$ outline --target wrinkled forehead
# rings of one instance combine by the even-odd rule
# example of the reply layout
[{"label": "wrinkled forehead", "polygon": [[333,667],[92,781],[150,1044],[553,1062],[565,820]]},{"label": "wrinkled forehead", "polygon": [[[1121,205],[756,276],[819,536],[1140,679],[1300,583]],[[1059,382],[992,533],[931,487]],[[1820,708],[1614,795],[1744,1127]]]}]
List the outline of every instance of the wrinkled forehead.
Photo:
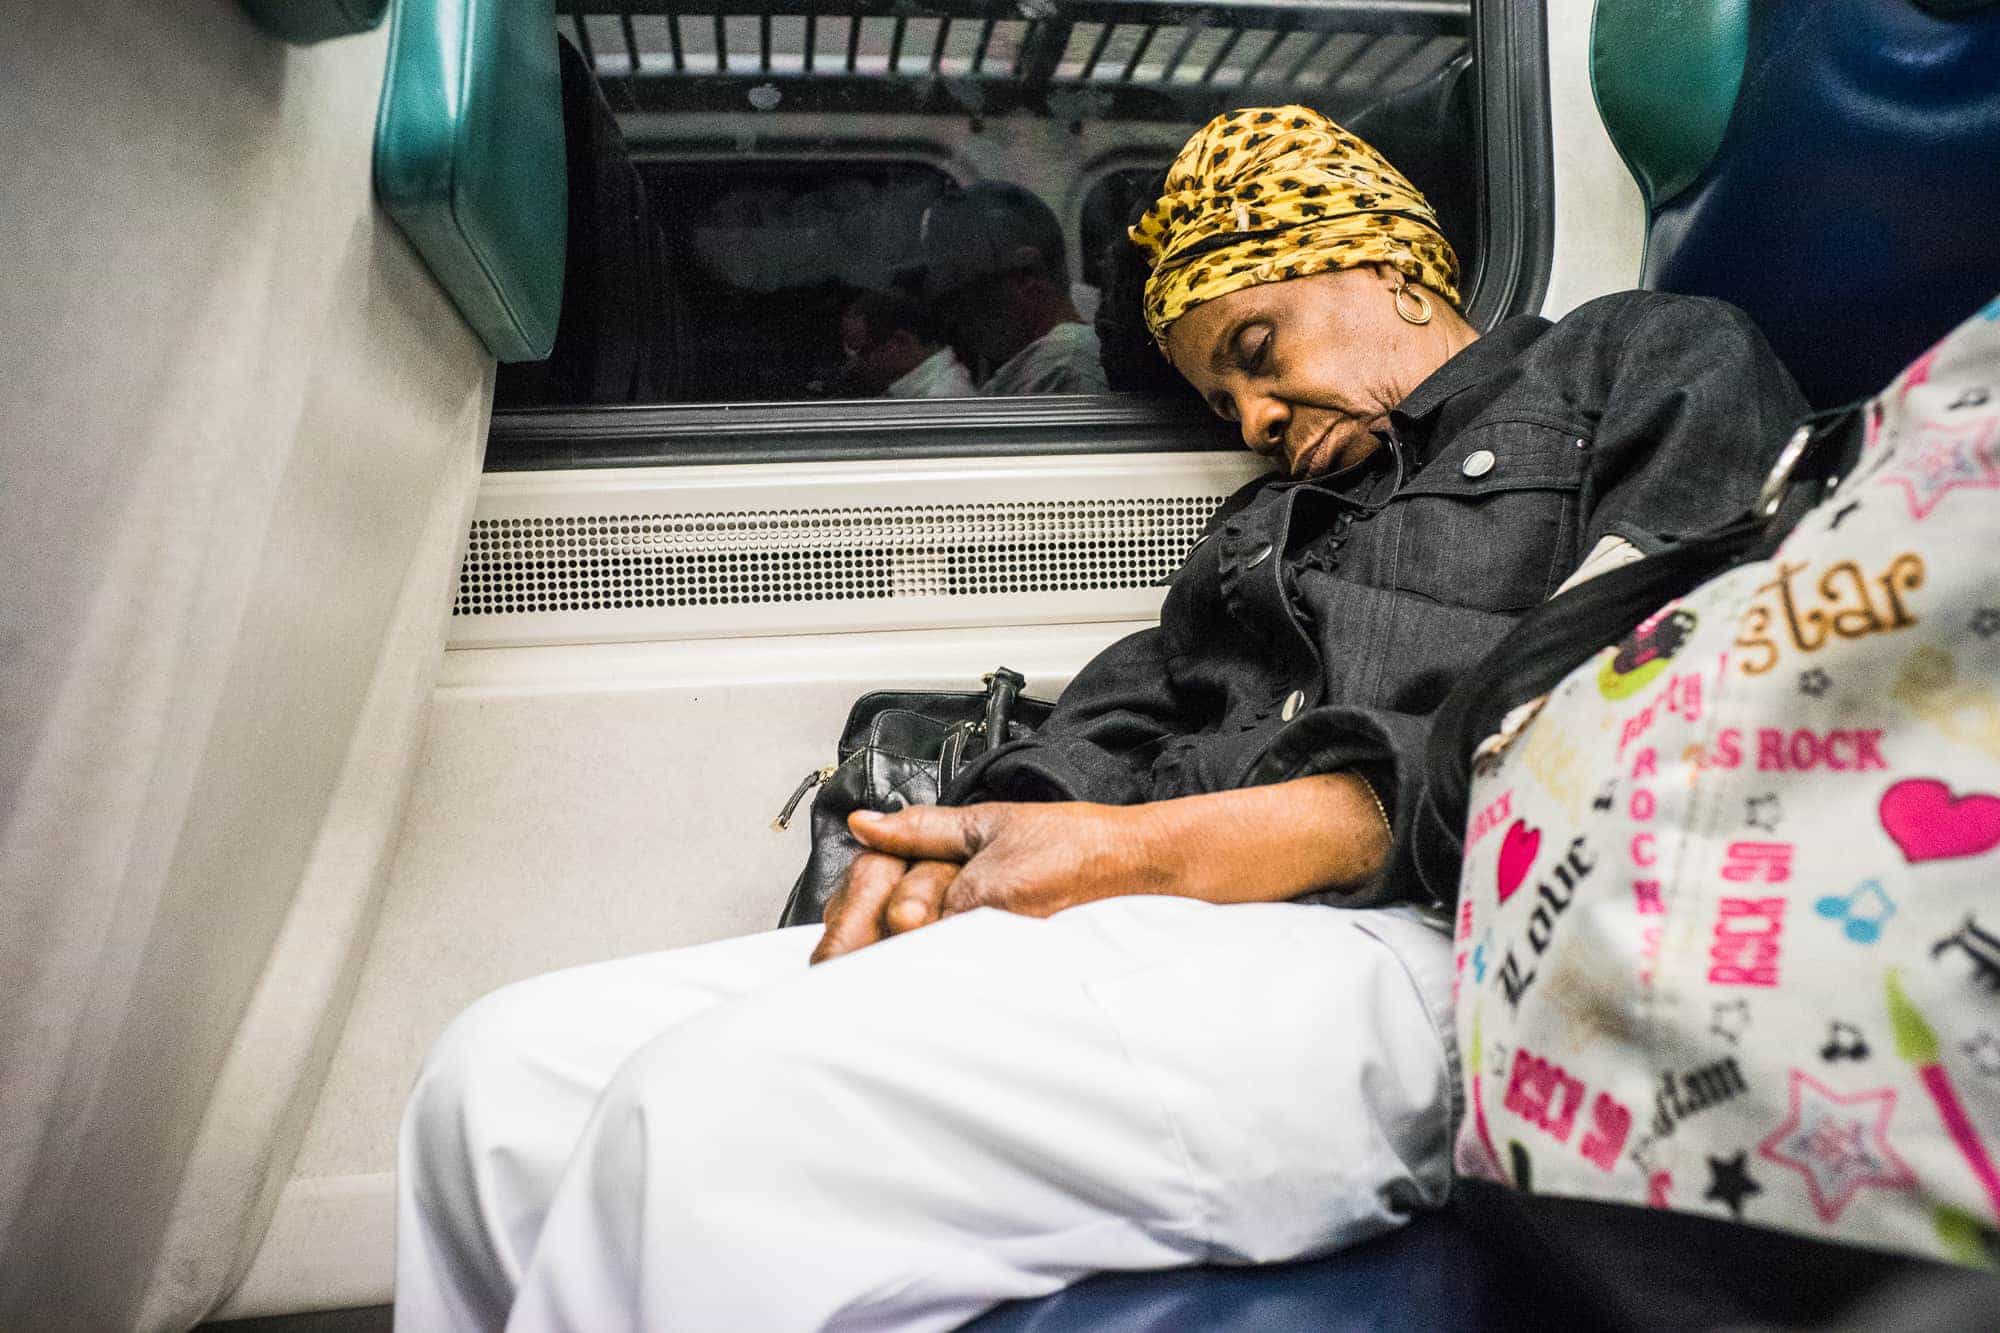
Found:
[{"label": "wrinkled forehead", "polygon": [[1192,380],[1197,376],[1212,377],[1211,362],[1224,347],[1227,332],[1243,319],[1262,318],[1279,324],[1285,319],[1286,293],[1276,290],[1285,284],[1275,282],[1255,284],[1221,294],[1188,307],[1163,329],[1162,348],[1174,366]]}]

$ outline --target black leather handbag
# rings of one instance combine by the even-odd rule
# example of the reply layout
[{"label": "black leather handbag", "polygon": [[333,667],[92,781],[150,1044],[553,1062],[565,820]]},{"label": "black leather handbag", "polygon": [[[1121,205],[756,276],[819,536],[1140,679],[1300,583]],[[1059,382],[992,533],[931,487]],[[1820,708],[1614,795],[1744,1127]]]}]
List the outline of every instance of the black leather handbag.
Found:
[{"label": "black leather handbag", "polygon": [[817,923],[860,848],[847,829],[847,815],[862,808],[890,813],[911,804],[935,803],[965,763],[1002,743],[1027,736],[1044,723],[1054,704],[1021,693],[1026,679],[1003,666],[984,677],[984,691],[877,691],[864,695],[853,705],[842,731],[835,762],[806,775],[771,826],[783,832],[807,793],[818,787],[811,809],[812,849],[781,914],[780,927]]}]

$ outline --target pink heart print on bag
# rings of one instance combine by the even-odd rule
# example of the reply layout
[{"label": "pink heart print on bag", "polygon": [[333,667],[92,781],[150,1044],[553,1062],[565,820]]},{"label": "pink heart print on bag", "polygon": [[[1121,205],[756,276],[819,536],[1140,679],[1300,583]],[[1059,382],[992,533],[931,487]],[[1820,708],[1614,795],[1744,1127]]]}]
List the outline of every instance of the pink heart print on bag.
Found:
[{"label": "pink heart print on bag", "polygon": [[1508,829],[1502,840],[1497,869],[1498,901],[1503,904],[1509,900],[1528,876],[1539,850],[1541,839],[1540,830],[1528,828],[1524,821],[1516,820]]},{"label": "pink heart print on bag", "polygon": [[1892,785],[1882,796],[1878,811],[1882,826],[1910,863],[1979,855],[2000,846],[2000,796],[1977,794],[1955,797],[1945,783],[1931,779],[1908,779]]}]

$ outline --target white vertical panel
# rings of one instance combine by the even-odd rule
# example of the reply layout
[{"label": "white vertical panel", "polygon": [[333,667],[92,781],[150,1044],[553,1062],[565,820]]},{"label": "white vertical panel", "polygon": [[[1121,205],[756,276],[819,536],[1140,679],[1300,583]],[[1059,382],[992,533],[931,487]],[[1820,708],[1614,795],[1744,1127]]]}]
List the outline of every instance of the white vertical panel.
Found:
[{"label": "white vertical panel", "polygon": [[1644,245],[1644,210],[1639,190],[1613,145],[1597,111],[1589,72],[1589,33],[1594,0],[1547,0],[1550,111],[1553,151],[1555,224],[1551,275],[1542,313],[1554,320],[1596,296],[1635,288],[1640,282]]}]

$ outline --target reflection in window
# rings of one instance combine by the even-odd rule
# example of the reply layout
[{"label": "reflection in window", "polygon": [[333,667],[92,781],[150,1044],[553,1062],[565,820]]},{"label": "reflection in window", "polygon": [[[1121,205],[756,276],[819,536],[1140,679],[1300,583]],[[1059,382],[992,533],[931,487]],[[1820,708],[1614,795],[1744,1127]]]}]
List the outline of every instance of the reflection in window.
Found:
[{"label": "reflection in window", "polygon": [[870,290],[855,298],[843,311],[841,328],[844,365],[836,384],[840,396],[916,399],[975,396],[978,388],[930,303],[907,292]]},{"label": "reflection in window", "polygon": [[[1265,0],[1201,7],[1132,0],[1026,0],[1001,12],[981,0],[927,0],[920,15],[857,0],[848,9],[800,0],[727,0],[723,12],[689,13],[683,0],[635,0],[621,12],[600,0],[558,0],[558,30],[577,47],[616,119],[650,214],[679,318],[640,326],[670,332],[678,401],[711,402],[889,395],[893,387],[959,391],[958,366],[986,391],[1182,393],[1145,336],[1136,305],[1144,273],[1123,235],[1181,142],[1211,116],[1246,104],[1304,102],[1369,138],[1429,196],[1468,271],[1477,264],[1469,2],[1402,0],[1335,6]],[[959,214],[994,181],[1026,195],[1053,221],[1060,259],[1026,262],[1037,223],[993,223],[1007,208],[979,207],[970,226]],[[1012,307],[1036,306],[1050,355],[1015,364],[1025,348],[993,327]],[[954,234],[959,260],[943,264],[938,236],[925,245],[926,216]],[[562,337],[581,336],[595,312],[565,306]],[[1071,373],[1082,354],[1096,363],[1088,376]]]},{"label": "reflection in window", "polygon": [[863,292],[905,292],[913,285],[921,219],[955,184],[943,170],[921,163],[818,162],[802,159],[742,161],[688,160],[640,163],[649,197],[674,203],[663,210],[691,315],[686,398],[692,401],[781,401],[827,396],[844,385],[842,314]]}]

